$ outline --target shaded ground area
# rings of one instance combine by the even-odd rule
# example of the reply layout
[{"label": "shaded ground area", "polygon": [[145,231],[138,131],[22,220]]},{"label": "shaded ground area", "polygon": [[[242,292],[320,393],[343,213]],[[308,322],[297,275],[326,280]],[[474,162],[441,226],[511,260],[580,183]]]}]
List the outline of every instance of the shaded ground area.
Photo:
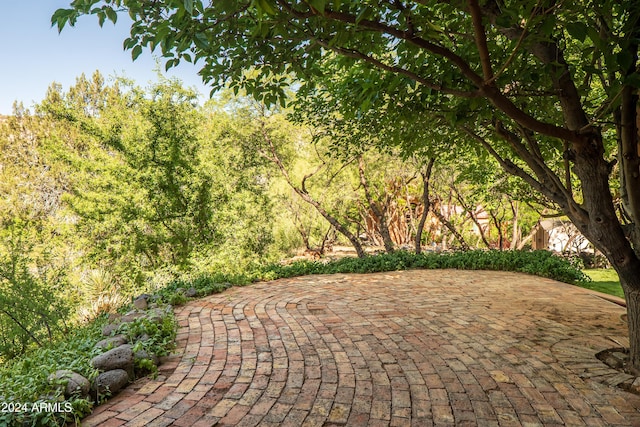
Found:
[{"label": "shaded ground area", "polygon": [[624,309],[577,287],[522,274],[495,272],[433,270],[356,275],[311,276],[254,284],[192,302],[176,311],[180,322],[178,355],[161,367],[161,375],[155,380],[141,380],[96,410],[83,424],[89,426],[214,426],[389,426],[468,426],[640,425],[640,397],[611,386],[631,379],[594,358],[596,352],[625,343],[626,326],[621,319]]}]

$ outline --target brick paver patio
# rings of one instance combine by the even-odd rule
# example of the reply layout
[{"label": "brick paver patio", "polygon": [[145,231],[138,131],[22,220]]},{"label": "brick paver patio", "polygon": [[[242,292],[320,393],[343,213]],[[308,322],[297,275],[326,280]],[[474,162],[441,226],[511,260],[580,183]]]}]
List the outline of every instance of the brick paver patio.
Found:
[{"label": "brick paver patio", "polygon": [[630,378],[608,368],[593,356],[600,350],[625,344],[626,327],[621,319],[624,309],[577,287],[523,274],[440,270],[396,272],[362,275],[313,276],[281,280],[240,287],[193,302],[176,310],[180,325],[177,356],[165,363],[157,380],[141,379],[82,421],[85,426],[103,426],[361,426],[605,426],[640,425],[640,397],[610,386]]}]

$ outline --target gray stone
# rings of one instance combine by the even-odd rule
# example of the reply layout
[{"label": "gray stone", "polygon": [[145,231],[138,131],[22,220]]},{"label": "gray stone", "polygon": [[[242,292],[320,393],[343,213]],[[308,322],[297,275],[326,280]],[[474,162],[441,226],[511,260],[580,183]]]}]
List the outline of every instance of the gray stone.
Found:
[{"label": "gray stone", "polygon": [[145,316],[145,314],[141,312],[137,312],[133,311],[126,314],[120,320],[124,323],[130,323],[136,320]]},{"label": "gray stone", "polygon": [[611,352],[604,356],[602,361],[611,367],[615,369],[622,369],[624,365],[626,359],[628,359],[628,356],[621,352]]},{"label": "gray stone", "polygon": [[133,304],[137,309],[142,310],[146,310],[148,306],[148,303],[150,296],[146,294],[143,294],[136,298],[133,302]]},{"label": "gray stone", "polygon": [[115,348],[127,343],[127,338],[123,335],[117,335],[112,337],[104,339],[96,343],[95,347],[105,350]]},{"label": "gray stone", "polygon": [[118,329],[119,325],[111,323],[109,323],[102,328],[102,332],[103,336],[110,336],[114,334]]},{"label": "gray stone", "polygon": [[115,393],[122,389],[129,381],[129,374],[124,370],[120,369],[116,369],[99,374],[95,381],[94,387],[98,394]]},{"label": "gray stone", "polygon": [[147,318],[151,321],[155,322],[156,323],[161,323],[163,319],[167,314],[167,311],[164,310],[160,308],[154,308],[156,309],[149,310],[147,314]]},{"label": "gray stone", "polygon": [[133,365],[134,356],[131,345],[127,344],[124,344],[95,357],[91,361],[91,365],[95,368],[101,371],[108,371],[118,369],[131,370]]},{"label": "gray stone", "polygon": [[59,370],[49,376],[49,382],[64,380],[68,381],[64,387],[64,393],[67,398],[73,395],[78,394],[83,397],[89,395],[90,386],[90,382],[83,376],[75,372],[68,370]]},{"label": "gray stone", "polygon": [[190,287],[185,293],[185,297],[186,296],[191,298],[197,296],[197,291],[194,287]]}]

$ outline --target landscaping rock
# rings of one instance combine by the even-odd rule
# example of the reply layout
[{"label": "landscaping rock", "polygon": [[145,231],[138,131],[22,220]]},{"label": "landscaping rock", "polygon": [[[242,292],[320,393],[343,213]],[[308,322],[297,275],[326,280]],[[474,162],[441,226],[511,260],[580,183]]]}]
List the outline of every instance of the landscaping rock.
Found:
[{"label": "landscaping rock", "polygon": [[190,287],[190,288],[186,290],[185,295],[187,297],[193,298],[193,297],[197,296],[197,291],[194,287]]},{"label": "landscaping rock", "polygon": [[151,310],[147,313],[147,318],[151,321],[155,322],[156,323],[161,323],[164,317],[165,317],[167,313],[164,309],[156,308]]},{"label": "landscaping rock", "polygon": [[67,397],[77,394],[83,397],[89,395],[90,386],[90,382],[83,376],[75,372],[68,370],[59,370],[49,376],[49,381],[51,382],[59,380],[67,380],[67,383],[65,387],[64,394]]},{"label": "landscaping rock", "polygon": [[133,302],[133,304],[137,309],[142,310],[146,310],[148,306],[148,302],[150,298],[150,296],[146,294],[143,294],[136,298]]},{"label": "landscaping rock", "polygon": [[116,324],[109,323],[102,328],[102,335],[105,336],[110,336],[114,334],[117,330],[119,326]]},{"label": "landscaping rock", "polygon": [[127,338],[123,335],[117,335],[112,337],[104,339],[96,343],[95,347],[105,350],[115,348],[127,343]]},{"label": "landscaping rock", "polygon": [[121,322],[126,323],[130,323],[136,320],[145,316],[145,313],[133,311],[126,314],[121,318]]},{"label": "landscaping rock", "polygon": [[117,392],[127,385],[129,378],[128,373],[122,369],[115,369],[100,374],[95,380],[94,387],[98,394],[104,394],[108,392],[112,394]]},{"label": "landscaping rock", "polygon": [[640,394],[640,377],[636,377],[632,383],[632,384],[628,386],[628,391],[632,393],[639,394]]},{"label": "landscaping rock", "polygon": [[133,366],[134,356],[131,345],[127,344],[124,344],[95,357],[91,361],[91,365],[95,368],[101,371],[108,371],[118,369],[123,369],[130,372]]},{"label": "landscaping rock", "polygon": [[621,370],[629,359],[629,357],[626,349],[622,348],[614,348],[610,349],[604,350],[596,354],[596,358],[606,364],[610,367],[614,369]]}]

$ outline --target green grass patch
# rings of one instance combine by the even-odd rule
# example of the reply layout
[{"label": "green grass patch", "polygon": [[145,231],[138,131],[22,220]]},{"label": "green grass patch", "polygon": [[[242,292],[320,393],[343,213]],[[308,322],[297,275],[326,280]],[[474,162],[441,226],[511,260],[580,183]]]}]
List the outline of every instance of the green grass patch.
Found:
[{"label": "green grass patch", "polygon": [[617,273],[612,269],[588,269],[583,271],[592,281],[580,284],[582,287],[615,296],[624,298],[624,296]]}]

